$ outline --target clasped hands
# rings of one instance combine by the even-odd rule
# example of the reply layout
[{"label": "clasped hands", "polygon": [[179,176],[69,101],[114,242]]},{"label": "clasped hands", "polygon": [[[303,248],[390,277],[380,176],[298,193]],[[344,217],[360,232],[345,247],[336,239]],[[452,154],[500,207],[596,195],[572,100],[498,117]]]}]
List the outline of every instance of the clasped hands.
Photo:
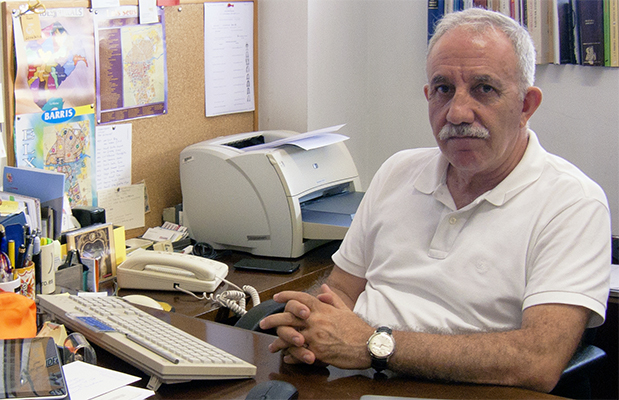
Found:
[{"label": "clasped hands", "polygon": [[284,312],[265,317],[260,323],[260,327],[265,330],[275,328],[279,337],[269,346],[269,350],[274,353],[280,351],[284,354],[284,362],[291,364],[300,363],[312,364],[321,362],[333,365],[340,368],[355,369],[370,368],[371,360],[367,351],[366,342],[375,330],[359,317],[346,305],[342,299],[325,284],[322,284],[319,295],[315,296],[303,292],[287,291],[275,294],[274,301],[286,304]]}]

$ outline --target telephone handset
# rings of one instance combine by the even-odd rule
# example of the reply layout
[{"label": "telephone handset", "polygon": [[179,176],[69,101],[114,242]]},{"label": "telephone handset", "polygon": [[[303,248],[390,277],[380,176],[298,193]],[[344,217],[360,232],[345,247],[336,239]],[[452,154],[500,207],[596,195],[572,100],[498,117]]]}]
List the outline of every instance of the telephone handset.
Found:
[{"label": "telephone handset", "polygon": [[228,273],[228,266],[224,263],[210,259],[186,254],[136,249],[127,258],[124,262],[117,267],[117,284],[121,288],[177,291],[177,287],[194,292],[214,292]]}]

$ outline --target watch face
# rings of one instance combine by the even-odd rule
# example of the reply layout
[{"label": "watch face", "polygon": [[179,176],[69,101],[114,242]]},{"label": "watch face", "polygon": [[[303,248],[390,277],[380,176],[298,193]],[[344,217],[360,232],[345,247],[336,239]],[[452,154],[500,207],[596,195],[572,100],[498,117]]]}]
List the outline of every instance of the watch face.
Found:
[{"label": "watch face", "polygon": [[394,344],[391,336],[385,333],[380,333],[372,337],[369,344],[369,348],[372,354],[376,357],[381,358],[385,358],[392,354],[394,348]]}]

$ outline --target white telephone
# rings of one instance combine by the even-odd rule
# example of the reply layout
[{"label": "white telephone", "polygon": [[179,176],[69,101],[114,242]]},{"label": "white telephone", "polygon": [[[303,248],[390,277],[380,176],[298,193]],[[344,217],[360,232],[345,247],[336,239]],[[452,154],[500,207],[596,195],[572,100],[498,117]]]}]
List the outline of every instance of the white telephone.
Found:
[{"label": "white telephone", "polygon": [[124,262],[117,267],[117,284],[121,288],[176,291],[178,286],[186,291],[213,293],[228,273],[228,266],[224,263],[202,257],[185,254],[136,249],[127,258]]}]

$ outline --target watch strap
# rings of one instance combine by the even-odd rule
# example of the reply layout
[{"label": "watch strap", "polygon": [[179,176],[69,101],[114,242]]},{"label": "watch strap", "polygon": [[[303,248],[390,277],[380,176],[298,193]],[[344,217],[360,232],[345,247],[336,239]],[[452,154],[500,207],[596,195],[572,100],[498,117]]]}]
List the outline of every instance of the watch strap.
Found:
[{"label": "watch strap", "polygon": [[384,332],[388,333],[390,336],[392,333],[392,329],[386,326],[381,326],[376,329],[376,331],[377,333]]}]

